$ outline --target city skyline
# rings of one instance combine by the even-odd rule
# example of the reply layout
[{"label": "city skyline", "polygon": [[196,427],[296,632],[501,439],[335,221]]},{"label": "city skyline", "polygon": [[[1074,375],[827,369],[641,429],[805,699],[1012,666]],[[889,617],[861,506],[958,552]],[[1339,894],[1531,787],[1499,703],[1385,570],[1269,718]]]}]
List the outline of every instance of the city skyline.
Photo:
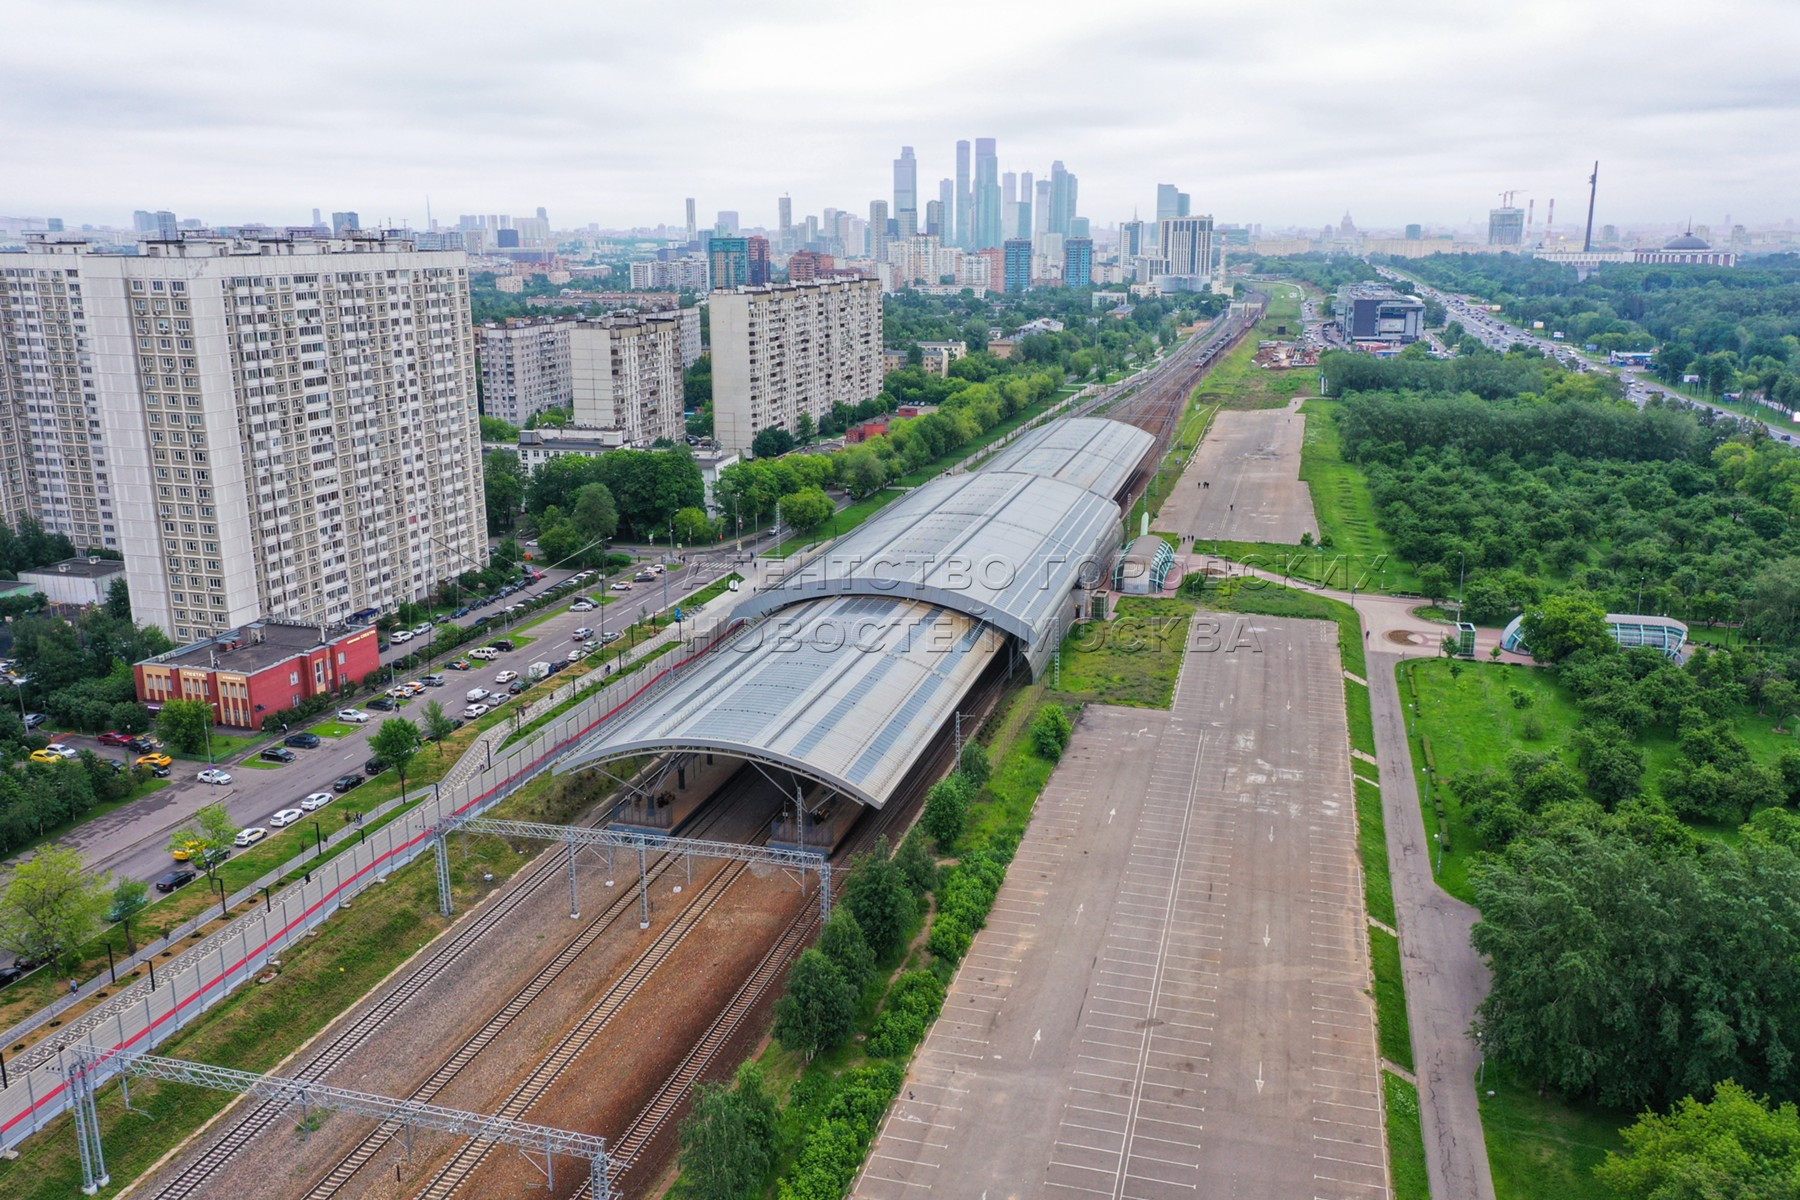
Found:
[{"label": "city skyline", "polygon": [[[9,164],[0,213],[121,226],[135,208],[167,209],[213,222],[307,223],[312,209],[358,209],[366,223],[425,226],[427,197],[434,217],[546,205],[560,227],[681,225],[683,197],[698,196],[701,213],[735,208],[747,227],[776,228],[779,195],[808,212],[893,198],[893,158],[913,146],[920,190],[957,175],[956,142],[996,139],[1001,170],[1046,178],[1055,159],[1081,174],[1081,213],[1103,228],[1150,212],[1157,182],[1179,178],[1198,212],[1272,226],[1319,226],[1349,208],[1362,226],[1477,223],[1509,188],[1572,216],[1594,157],[1608,164],[1601,191],[1602,220],[1776,223],[1795,215],[1775,180],[1800,176],[1800,150],[1764,134],[1800,108],[1794,55],[1773,54],[1757,72],[1742,71],[1729,38],[1692,38],[1688,10],[1664,4],[1522,5],[1401,31],[1323,9],[1299,32],[1252,8],[1135,3],[1121,11],[1000,5],[920,10],[917,27],[958,30],[921,53],[856,59],[856,71],[770,69],[811,48],[828,65],[839,50],[881,44],[892,15],[775,6],[748,16],[724,5],[677,30],[651,12],[561,13],[554,38],[495,39],[462,71],[469,20],[491,20],[486,10],[452,4],[429,24],[407,12],[326,6],[312,24],[249,12],[209,25],[210,0],[146,10],[109,3],[76,3],[90,21],[46,9],[17,13],[1,57],[20,103],[1,139]],[[1788,12],[1773,0],[1728,0],[1707,18],[1783,41]],[[1646,88],[1641,48],[1680,46],[1681,64]],[[1359,120],[1347,99],[1360,89],[1396,89],[1380,120]],[[243,39],[260,45],[253,77],[236,48]],[[646,96],[622,122],[618,95]]]}]

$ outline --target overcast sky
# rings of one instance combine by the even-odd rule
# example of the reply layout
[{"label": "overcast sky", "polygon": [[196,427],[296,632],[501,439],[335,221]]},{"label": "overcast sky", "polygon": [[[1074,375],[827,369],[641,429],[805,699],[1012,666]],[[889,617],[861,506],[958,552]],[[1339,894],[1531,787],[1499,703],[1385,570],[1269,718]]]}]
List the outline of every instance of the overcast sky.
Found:
[{"label": "overcast sky", "polygon": [[1156,183],[1175,182],[1219,220],[1319,226],[1351,211],[1360,227],[1481,221],[1506,187],[1557,209],[1559,228],[1583,219],[1591,161],[1602,160],[1598,222],[1776,223],[1800,214],[1800,4],[1795,0],[1570,0],[1377,5],[1323,0],[1085,0],[964,0],[871,4],[788,0],[499,4],[224,0],[0,0],[0,214],[122,224],[135,208],[166,208],[211,222],[307,223],[313,208],[358,210],[367,223],[437,220],[474,212],[528,215],[543,204],[556,226],[681,223],[683,196],[696,196],[703,225],[723,208],[772,227],[778,194],[791,193],[796,216],[891,197],[891,162],[903,143],[916,147],[922,205],[953,170],[957,138],[997,137],[1002,170],[1044,172],[1059,157],[1080,177],[1080,212],[1103,226],[1153,208]]}]

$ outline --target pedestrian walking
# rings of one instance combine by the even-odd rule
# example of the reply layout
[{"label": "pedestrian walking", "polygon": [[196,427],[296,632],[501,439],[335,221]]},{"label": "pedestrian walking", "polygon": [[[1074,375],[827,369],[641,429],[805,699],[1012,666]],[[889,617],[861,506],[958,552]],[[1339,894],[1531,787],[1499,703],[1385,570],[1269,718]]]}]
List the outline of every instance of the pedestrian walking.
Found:
[{"label": "pedestrian walking", "polygon": [[68,981],[69,992],[72,997],[78,994],[79,990],[79,982],[75,979],[71,977]]}]

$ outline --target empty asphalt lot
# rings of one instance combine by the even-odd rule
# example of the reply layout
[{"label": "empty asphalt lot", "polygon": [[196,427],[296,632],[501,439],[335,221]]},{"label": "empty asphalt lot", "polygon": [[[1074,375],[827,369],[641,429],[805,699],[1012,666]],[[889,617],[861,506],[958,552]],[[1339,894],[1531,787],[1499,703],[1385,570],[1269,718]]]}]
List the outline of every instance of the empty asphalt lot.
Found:
[{"label": "empty asphalt lot", "polygon": [[1342,690],[1333,626],[1315,622],[1251,617],[1255,646],[1188,654],[1171,713],[1091,706],[1042,799],[989,922],[974,944],[852,1194],[870,1200],[938,1196],[1008,1198],[1324,1197],[1369,1200],[1386,1195],[1386,1175]]},{"label": "empty asphalt lot", "polygon": [[1157,527],[1204,541],[1223,540],[1297,545],[1305,532],[1319,533],[1309,487],[1298,479],[1306,417],[1297,412],[1298,401],[1288,408],[1251,411],[1221,411],[1162,508]]}]

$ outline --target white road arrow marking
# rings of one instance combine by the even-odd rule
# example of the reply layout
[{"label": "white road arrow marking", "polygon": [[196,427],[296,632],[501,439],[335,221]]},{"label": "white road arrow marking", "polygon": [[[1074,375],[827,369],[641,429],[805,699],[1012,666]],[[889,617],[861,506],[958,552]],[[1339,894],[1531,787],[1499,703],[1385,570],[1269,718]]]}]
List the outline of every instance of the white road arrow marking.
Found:
[{"label": "white road arrow marking", "polygon": [[1028,1057],[1034,1057],[1036,1048],[1041,1040],[1041,1028],[1034,1035],[1032,1042],[1032,1049]]},{"label": "white road arrow marking", "polygon": [[1271,940],[1270,933],[1270,928],[1267,923],[1265,926],[1265,933],[1262,940],[1266,949],[1270,944]]},{"label": "white road arrow marking", "polygon": [[1078,923],[1081,916],[1084,911],[1085,905],[1082,903],[1078,905],[1075,921],[1074,923]]},{"label": "white road arrow marking", "polygon": [[1116,813],[1116,807],[1109,810],[1108,823],[1110,826]]},{"label": "white road arrow marking", "polygon": [[1261,1093],[1265,1082],[1263,1078],[1263,1063],[1259,1060],[1258,1074],[1255,1083],[1259,1096]]}]

